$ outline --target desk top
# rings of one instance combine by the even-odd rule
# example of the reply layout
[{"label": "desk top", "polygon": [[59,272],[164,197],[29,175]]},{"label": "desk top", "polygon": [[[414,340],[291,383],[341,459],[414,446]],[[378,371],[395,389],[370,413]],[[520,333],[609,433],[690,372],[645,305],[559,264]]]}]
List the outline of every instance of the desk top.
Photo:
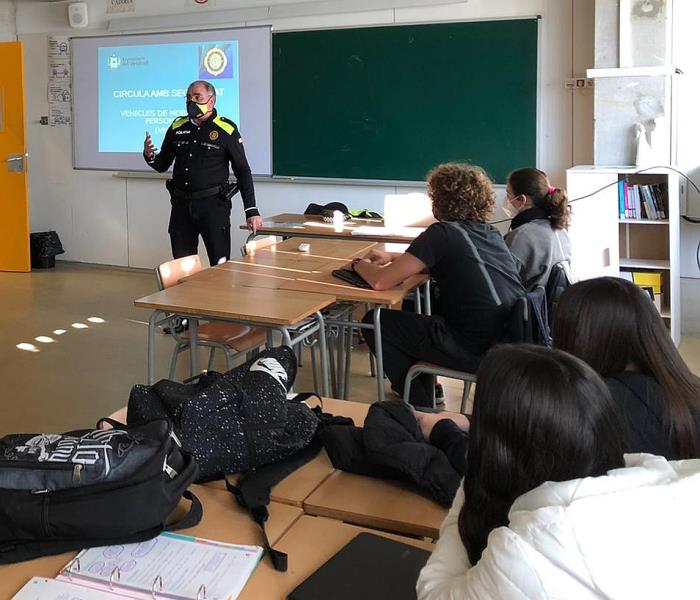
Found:
[{"label": "desk top", "polygon": [[[181,533],[230,543],[262,545],[262,534],[260,528],[238,504],[231,493],[199,485],[189,487],[202,502],[204,509],[202,521],[196,527],[180,531]],[[78,552],[69,552],[57,556],[45,557],[12,565],[0,565],[0,598],[11,598],[32,576],[55,577],[58,573]],[[272,502],[269,506],[270,518],[265,526],[273,546],[303,513],[299,508]],[[265,557],[254,573],[253,577],[269,570],[268,577],[276,571],[269,565],[269,560]],[[243,594],[240,598],[254,598],[255,596]],[[258,598],[271,596],[264,594]]]},{"label": "desk top", "polygon": [[[281,599],[286,598],[294,589],[361,532],[369,530],[336,521],[319,517],[301,516],[277,543],[276,548],[289,554],[289,570],[285,573],[279,573],[271,569],[263,569],[261,564],[239,597],[242,599],[256,599],[260,598]],[[425,541],[403,537],[379,531],[370,531],[377,535],[389,538],[430,551],[434,549],[433,545]]]},{"label": "desk top", "polygon": [[[321,216],[284,213],[265,218],[262,226],[256,233],[289,236],[299,236],[319,238],[350,238],[354,240],[360,240],[378,242],[393,242],[404,243],[412,241],[415,237],[415,233],[407,235],[389,233],[384,230],[384,224],[382,220],[370,219],[353,219],[349,221],[345,221],[342,228],[335,228],[332,223],[325,223]],[[351,233],[359,227],[377,229],[378,234],[366,233],[359,235]],[[243,224],[240,229],[248,229]]]},{"label": "desk top", "polygon": [[158,309],[186,316],[220,318],[283,326],[293,325],[335,302],[336,298],[328,294],[308,293],[300,294],[291,290],[277,289],[268,289],[263,291],[255,287],[242,287],[220,286],[214,280],[207,282],[188,281],[139,299],[134,302],[135,306],[141,308]]},{"label": "desk top", "polygon": [[435,538],[439,537],[439,529],[447,513],[447,509],[442,507],[415,487],[405,483],[357,475],[335,470],[303,503],[305,513],[333,518],[358,525],[392,531],[399,533]]}]

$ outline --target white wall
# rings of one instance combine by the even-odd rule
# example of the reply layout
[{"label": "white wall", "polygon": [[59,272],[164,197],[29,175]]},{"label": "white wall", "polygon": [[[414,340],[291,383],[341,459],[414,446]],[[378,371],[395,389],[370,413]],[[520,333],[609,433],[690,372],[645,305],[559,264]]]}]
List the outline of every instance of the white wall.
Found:
[{"label": "white wall", "polygon": [[[17,31],[26,48],[27,91],[31,217],[31,230],[57,229],[66,249],[65,260],[139,267],[150,267],[170,257],[167,230],[169,202],[161,179],[117,179],[111,172],[75,171],[71,165],[71,139],[70,128],[41,126],[38,119],[47,113],[46,91],[47,71],[46,49],[48,34],[84,34],[68,28],[65,3],[21,2],[17,7]],[[405,0],[404,7],[353,12],[355,6],[377,6],[365,0],[298,2],[290,6],[291,0],[217,0],[216,10],[235,9],[256,10],[273,16],[249,21],[245,25],[272,24],[275,31],[342,26],[477,19],[541,15],[541,127],[539,133],[540,167],[549,172],[553,182],[564,184],[565,170],[575,162],[590,162],[592,155],[592,100],[590,91],[571,92],[564,89],[565,78],[580,74],[593,63],[593,2],[589,0],[477,0],[438,6],[410,7],[421,0]],[[391,186],[344,186],[264,182],[255,184],[258,204],[264,214],[300,211],[310,202],[342,201],[354,208],[381,209],[384,194],[397,191]],[[136,0],[136,16],[199,11],[178,0]],[[90,25],[85,35],[96,35],[106,32],[105,0],[88,0]],[[244,220],[239,201],[234,209],[234,249],[243,244],[244,234],[235,228]],[[274,17],[283,10],[307,16]],[[386,0],[382,6],[396,6],[403,3]],[[242,23],[220,22],[220,27]]]},{"label": "white wall", "polygon": [[16,19],[15,0],[0,0],[0,42],[7,41],[15,41],[17,32],[16,25]]}]

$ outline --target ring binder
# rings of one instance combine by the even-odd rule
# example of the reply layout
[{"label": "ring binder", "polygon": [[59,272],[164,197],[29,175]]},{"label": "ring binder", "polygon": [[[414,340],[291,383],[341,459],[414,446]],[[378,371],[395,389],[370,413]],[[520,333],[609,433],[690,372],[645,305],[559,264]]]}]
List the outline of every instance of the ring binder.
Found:
[{"label": "ring binder", "polygon": [[114,577],[116,573],[116,580],[117,584],[120,581],[121,577],[121,572],[119,567],[115,566],[110,575],[109,582],[109,587],[110,591],[114,591]]},{"label": "ring binder", "polygon": [[[68,575],[69,581],[74,581],[72,577],[73,573],[79,574],[81,570],[80,560],[78,556],[68,564],[65,570]],[[75,571],[73,570],[75,565]]]},{"label": "ring binder", "polygon": [[[154,600],[158,599],[155,593],[163,591],[163,581],[161,576],[157,575],[154,580],[152,586],[151,591],[151,595]],[[158,586],[158,589],[155,588]]]}]

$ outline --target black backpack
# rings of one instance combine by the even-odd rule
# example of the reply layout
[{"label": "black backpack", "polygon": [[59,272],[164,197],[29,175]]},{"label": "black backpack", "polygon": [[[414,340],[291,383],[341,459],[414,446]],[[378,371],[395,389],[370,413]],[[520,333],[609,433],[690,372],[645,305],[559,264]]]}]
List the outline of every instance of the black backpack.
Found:
[{"label": "black backpack", "polygon": [[131,423],[154,417],[166,417],[171,419],[185,450],[194,456],[200,468],[200,481],[220,478],[229,473],[243,473],[255,468],[281,460],[308,446],[313,438],[318,424],[318,418],[308,406],[298,401],[287,399],[287,393],[292,387],[297,371],[296,358],[291,348],[282,346],[266,350],[254,359],[224,374],[212,372],[203,374],[190,383],[162,380],[151,386],[137,385],[133,387],[129,399],[127,421]]},{"label": "black backpack", "polygon": [[[28,434],[10,435],[0,439],[0,565],[88,547],[139,542],[153,538],[164,530],[190,527],[199,523],[203,510],[197,498],[185,489],[198,477],[198,468],[192,457],[183,453],[168,421],[160,419],[129,426],[106,419],[114,428],[70,432],[63,434]],[[191,500],[191,509],[181,520],[166,526],[165,521],[183,496]]]}]

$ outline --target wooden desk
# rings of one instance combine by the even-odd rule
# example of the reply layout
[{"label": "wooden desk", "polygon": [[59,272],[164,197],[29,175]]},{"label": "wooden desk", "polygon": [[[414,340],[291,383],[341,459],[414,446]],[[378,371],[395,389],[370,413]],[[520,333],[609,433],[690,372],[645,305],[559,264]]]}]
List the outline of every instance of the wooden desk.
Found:
[{"label": "wooden desk", "polygon": [[[366,529],[319,517],[301,516],[277,543],[276,548],[289,554],[289,570],[285,573],[280,573],[260,565],[241,594],[240,599],[284,599],[301,583],[355,537]],[[395,535],[379,531],[370,531],[377,535],[389,538],[430,551],[434,549],[433,545],[424,541]]]},{"label": "wooden desk", "polygon": [[[299,507],[303,506],[303,501],[326,479],[335,471],[326,452],[323,448],[316,457],[295,471],[271,489],[271,497],[272,501]],[[335,399],[323,398],[323,410],[334,415],[351,417],[356,426],[362,426],[370,405],[362,403]],[[225,490],[225,483],[222,479],[209,482],[203,485]],[[238,475],[231,475],[231,480],[236,480]]]},{"label": "wooden desk", "polygon": [[[277,329],[282,333],[284,343],[290,346],[300,340],[299,335],[295,340],[291,339],[288,328],[315,314],[318,323],[321,357],[324,393],[328,395],[328,377],[325,346],[325,332],[320,310],[336,302],[336,297],[325,294],[303,293],[280,289],[267,289],[263,291],[258,288],[243,286],[239,287],[221,286],[211,281],[205,283],[194,281],[188,281],[134,301],[135,307],[148,308],[153,311],[149,319],[148,340],[148,383],[153,384],[155,377],[155,328],[161,313],[166,313],[194,317],[190,324],[190,350],[191,372],[196,373],[196,318],[218,319]],[[304,335],[309,335],[313,330],[307,330]]]},{"label": "wooden desk", "polygon": [[399,482],[361,476],[339,471],[335,471],[303,502],[304,513],[332,518],[358,525],[412,535],[437,538],[439,534],[439,529],[447,513],[447,509],[442,507],[414,486]]},{"label": "wooden desk", "polygon": [[[194,485],[190,488],[202,502],[204,509],[202,521],[195,527],[181,531],[181,533],[230,543],[262,545],[262,532],[247,512],[240,508],[232,494],[200,485]],[[55,577],[58,573],[78,552],[69,552],[61,555],[41,558],[13,565],[0,565],[0,598],[4,599],[11,598],[32,576]],[[270,518],[265,526],[273,546],[302,514],[301,509],[272,502],[269,506]],[[267,558],[263,558],[254,575],[269,570],[266,578],[275,573]],[[258,598],[271,596],[264,594]],[[240,596],[251,598],[255,596]]]},{"label": "wooden desk", "polygon": [[[354,219],[344,222],[343,227],[336,229],[332,223],[325,223],[320,216],[294,214],[286,213],[269,217],[264,219],[262,227],[254,235],[269,235],[337,239],[349,239],[376,242],[410,243],[418,234],[402,235],[390,233],[353,235],[352,231],[360,227],[372,227],[383,231],[383,221],[374,219]],[[247,229],[247,226],[241,225],[240,229]]]},{"label": "wooden desk", "polygon": [[[335,239],[294,237],[278,243],[274,246],[274,250],[269,246],[260,251],[273,251],[277,253],[287,253],[300,256],[306,255],[312,257],[343,260],[348,261],[357,256],[363,256],[371,249],[377,246],[376,242],[351,239],[345,239],[339,240]],[[297,249],[300,243],[307,243],[311,246],[309,252],[302,252]]]}]

